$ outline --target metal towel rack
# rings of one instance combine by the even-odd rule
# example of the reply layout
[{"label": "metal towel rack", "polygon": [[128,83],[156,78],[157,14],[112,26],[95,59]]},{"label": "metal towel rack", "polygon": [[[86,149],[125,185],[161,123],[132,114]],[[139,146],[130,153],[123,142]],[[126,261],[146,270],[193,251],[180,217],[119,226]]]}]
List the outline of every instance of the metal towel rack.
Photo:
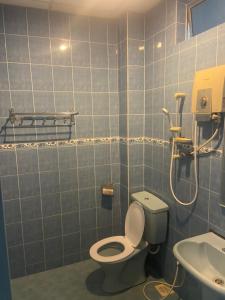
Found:
[{"label": "metal towel rack", "polygon": [[[14,108],[9,109],[9,119],[12,125],[14,125],[18,121],[20,126],[22,126],[24,121],[31,121],[31,125],[34,125],[35,120],[36,121],[42,121],[42,125],[44,126],[47,120],[48,121],[53,121],[53,125],[56,125],[56,121],[59,120],[63,120],[65,125],[71,125],[75,124],[75,115],[79,115],[79,112],[58,112],[52,113],[44,112],[40,113],[36,112],[32,113],[19,113],[15,112]],[[67,121],[69,121],[69,124],[67,124]]]}]

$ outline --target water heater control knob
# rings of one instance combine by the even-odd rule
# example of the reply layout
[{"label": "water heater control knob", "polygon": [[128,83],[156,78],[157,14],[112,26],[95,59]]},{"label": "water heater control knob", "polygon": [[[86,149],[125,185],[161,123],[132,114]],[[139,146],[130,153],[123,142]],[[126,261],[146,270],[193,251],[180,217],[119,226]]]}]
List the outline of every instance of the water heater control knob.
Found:
[{"label": "water heater control knob", "polygon": [[200,102],[201,108],[205,108],[207,104],[208,100],[209,99],[205,96],[202,96],[200,100]]}]

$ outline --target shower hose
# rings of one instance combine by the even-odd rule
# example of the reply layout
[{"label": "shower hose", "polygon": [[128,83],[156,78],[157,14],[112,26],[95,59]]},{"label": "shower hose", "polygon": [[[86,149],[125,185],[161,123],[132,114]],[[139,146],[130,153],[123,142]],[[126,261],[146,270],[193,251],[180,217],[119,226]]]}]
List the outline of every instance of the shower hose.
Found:
[{"label": "shower hose", "polygon": [[189,202],[184,201],[179,199],[176,195],[174,191],[173,184],[173,166],[175,147],[175,142],[174,137],[172,143],[172,148],[170,164],[170,189],[174,198],[178,204],[185,206],[189,206],[193,204],[196,201],[198,193],[199,186],[198,183],[198,178],[197,159],[197,153],[204,147],[212,141],[217,135],[219,131],[219,124],[218,126],[213,134],[208,140],[198,147],[197,146],[197,121],[195,121],[194,126],[194,132],[193,149],[194,149],[192,153],[194,157],[194,173],[195,187],[195,191],[193,199]]},{"label": "shower hose", "polygon": [[183,281],[180,285],[176,285],[177,280],[179,271],[179,267],[180,265],[178,261],[177,262],[176,270],[175,274],[174,279],[172,284],[169,284],[161,281],[157,281],[153,280],[154,281],[148,281],[144,286],[142,292],[143,290],[143,294],[146,300],[152,300],[148,294],[147,296],[146,289],[149,285],[156,284],[162,284],[170,288],[168,294],[160,299],[160,300],[164,300],[168,298],[171,294],[174,288],[179,288],[183,286],[184,279]]}]

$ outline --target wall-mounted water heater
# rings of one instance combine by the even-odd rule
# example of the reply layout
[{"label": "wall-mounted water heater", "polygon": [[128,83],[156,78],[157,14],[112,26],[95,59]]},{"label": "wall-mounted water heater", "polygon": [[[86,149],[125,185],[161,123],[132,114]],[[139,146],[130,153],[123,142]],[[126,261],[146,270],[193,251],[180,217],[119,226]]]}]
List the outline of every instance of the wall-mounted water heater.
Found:
[{"label": "wall-mounted water heater", "polygon": [[217,113],[225,112],[225,65],[215,67],[203,70],[196,72],[194,82],[192,94],[192,111],[196,116],[196,121],[209,121],[214,118],[214,114],[219,114]]}]

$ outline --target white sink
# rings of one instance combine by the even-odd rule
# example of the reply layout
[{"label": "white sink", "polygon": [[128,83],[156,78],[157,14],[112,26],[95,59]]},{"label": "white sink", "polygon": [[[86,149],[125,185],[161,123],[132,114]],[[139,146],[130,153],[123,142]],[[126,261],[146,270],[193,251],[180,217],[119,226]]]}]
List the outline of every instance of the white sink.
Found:
[{"label": "white sink", "polygon": [[196,278],[205,285],[213,290],[220,295],[225,296],[225,239],[222,238],[211,232],[205,234],[186,239],[179,242],[174,246],[173,251],[175,256],[182,266]]}]

